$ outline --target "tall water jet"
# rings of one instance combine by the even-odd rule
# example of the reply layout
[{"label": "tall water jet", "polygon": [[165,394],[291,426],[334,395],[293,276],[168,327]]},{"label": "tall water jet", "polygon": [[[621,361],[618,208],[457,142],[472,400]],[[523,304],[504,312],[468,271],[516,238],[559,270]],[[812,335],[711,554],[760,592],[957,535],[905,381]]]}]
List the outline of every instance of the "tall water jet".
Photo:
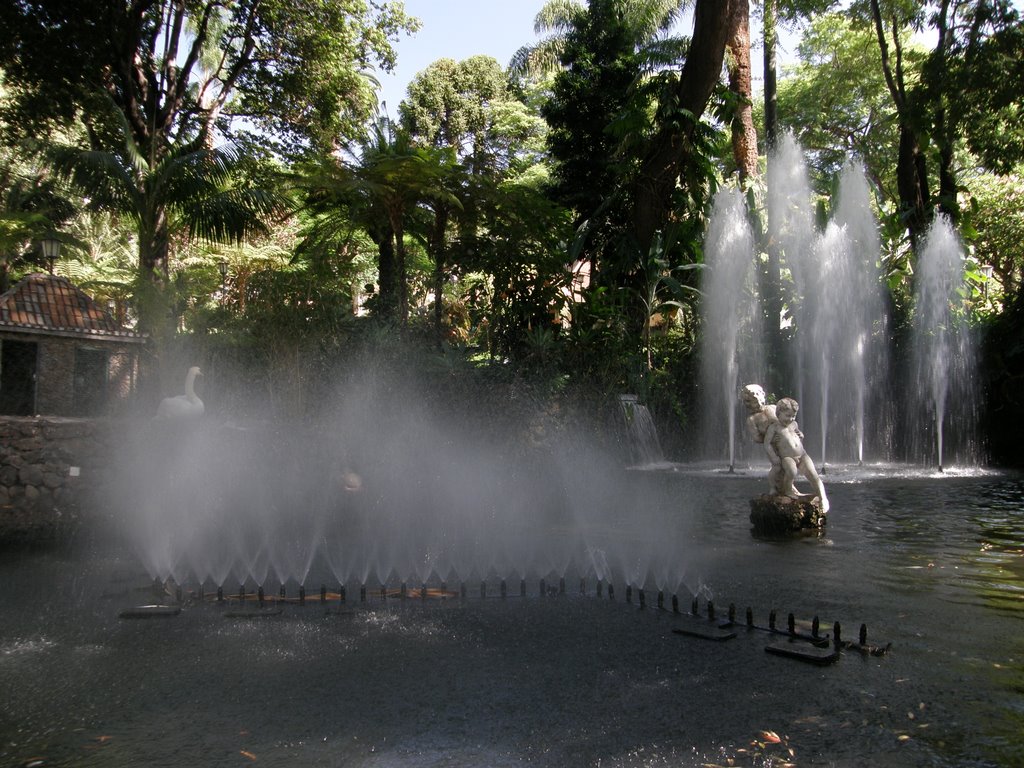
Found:
[{"label": "tall water jet", "polygon": [[[857,165],[848,162],[842,174],[833,218],[815,244],[814,257],[816,291],[807,303],[810,328],[802,327],[803,348],[811,351],[806,359],[804,375],[810,385],[804,410],[809,415],[816,412],[821,442],[820,461],[823,469],[829,459],[864,461],[865,407],[876,387],[884,382],[886,329],[887,325],[878,263],[880,246],[868,188],[862,172]],[[884,374],[869,378],[868,371]]]},{"label": "tall water jet", "polygon": [[[951,223],[945,216],[939,216],[932,224],[919,255],[915,285],[915,312],[913,326],[913,359],[916,376],[928,398],[928,402],[907,404],[921,415],[914,431],[918,434],[932,434],[937,467],[943,472],[948,452],[947,436],[956,435],[959,451],[958,458],[977,461],[977,451],[974,434],[977,418],[977,398],[974,374],[976,367],[976,352],[965,321],[963,305],[965,254]],[[948,407],[955,402],[956,408]]]},{"label": "tall water jet", "polygon": [[723,423],[728,424],[728,455],[730,471],[735,465],[737,395],[740,376],[746,381],[759,381],[763,376],[763,325],[756,292],[753,237],[742,194],[738,190],[724,187],[715,195],[705,246],[706,269],[703,278],[702,316],[704,329],[701,354],[703,435],[707,455],[720,455],[722,445],[715,445]]},{"label": "tall water jet", "polygon": [[816,203],[803,153],[791,134],[785,135],[769,160],[768,196],[769,247],[779,250],[792,278],[792,293],[788,305],[795,328],[793,356],[788,360],[791,378],[775,368],[776,378],[766,383],[770,389],[784,389],[801,403],[802,420],[814,424],[820,434],[821,466],[831,459],[864,461],[868,403],[883,403],[885,389],[887,324],[879,264],[880,240],[871,203],[871,193],[860,164],[848,161],[841,174],[831,222],[819,236],[815,221]]},{"label": "tall water jet", "polygon": [[[788,266],[793,282],[793,294],[789,303],[790,320],[795,321],[798,328],[810,327],[811,303],[816,295],[817,283],[813,259],[813,246],[817,237],[815,221],[815,199],[803,153],[792,133],[786,132],[778,141],[768,160],[767,187],[767,211],[769,238],[768,246]],[[805,354],[810,354],[798,335],[793,358],[787,361],[776,361],[775,370],[794,371],[793,381],[779,381],[775,386],[780,386],[803,403],[805,399],[803,374]],[[772,322],[782,322],[783,318],[771,318]]]},{"label": "tall water jet", "polygon": [[880,263],[881,245],[877,222],[872,205],[872,195],[861,163],[850,160],[845,164],[840,180],[837,200],[833,213],[833,222],[845,228],[850,260],[843,273],[849,289],[842,294],[849,300],[837,309],[837,315],[845,315],[853,321],[847,325],[847,349],[850,355],[851,386],[854,432],[854,454],[858,463],[864,462],[866,433],[865,422],[867,404],[872,403],[874,434],[886,434],[882,426],[888,423],[890,414],[884,411],[889,407],[885,389],[889,368],[888,341],[888,319]]},{"label": "tall water jet", "polygon": [[[821,445],[820,462],[824,472],[828,455],[830,396],[833,384],[840,386],[851,381],[845,374],[843,363],[851,362],[855,355],[848,345],[849,338],[845,332],[849,318],[840,314],[838,310],[850,288],[844,274],[845,268],[850,262],[850,244],[845,227],[831,222],[818,240],[815,250],[817,263],[820,269],[819,278],[820,291],[814,303],[814,315],[808,330],[813,354],[806,361],[809,376],[815,381],[811,391],[817,393],[818,419]],[[854,336],[858,329],[853,328]]]}]

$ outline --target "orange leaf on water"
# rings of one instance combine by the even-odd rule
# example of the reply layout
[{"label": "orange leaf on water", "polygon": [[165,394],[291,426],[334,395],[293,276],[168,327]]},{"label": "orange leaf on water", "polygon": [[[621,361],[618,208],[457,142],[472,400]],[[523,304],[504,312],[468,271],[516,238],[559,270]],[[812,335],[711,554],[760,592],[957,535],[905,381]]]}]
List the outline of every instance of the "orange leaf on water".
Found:
[{"label": "orange leaf on water", "polygon": [[773,731],[760,731],[760,737],[765,741],[769,743],[781,743],[781,738]]},{"label": "orange leaf on water", "polygon": [[254,762],[257,758],[255,754],[246,750],[240,750],[240,754],[250,760]]}]

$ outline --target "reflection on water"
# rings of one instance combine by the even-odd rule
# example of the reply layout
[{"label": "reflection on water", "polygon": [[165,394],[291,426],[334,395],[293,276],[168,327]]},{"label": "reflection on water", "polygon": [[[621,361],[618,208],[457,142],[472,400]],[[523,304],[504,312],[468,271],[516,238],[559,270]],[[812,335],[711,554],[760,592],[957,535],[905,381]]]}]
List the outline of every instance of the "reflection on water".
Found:
[{"label": "reflection on water", "polygon": [[[695,590],[722,605],[751,606],[761,624],[770,610],[842,622],[849,638],[865,622],[871,640],[894,645],[884,658],[846,653],[837,665],[823,669],[764,654],[765,637],[744,633],[726,644],[674,636],[672,614],[625,604],[620,583],[616,601],[595,598],[591,576],[589,597],[538,598],[533,583],[527,600],[492,598],[427,602],[391,600],[367,605],[287,607],[281,617],[257,622],[231,621],[213,606],[186,610],[175,620],[118,621],[121,608],[150,601],[149,585],[139,566],[115,547],[84,540],[74,552],[23,554],[0,561],[0,681],[0,764],[217,766],[260,765],[452,766],[561,765],[626,766],[732,764],[993,766],[1014,764],[1024,748],[1024,481],[1018,475],[868,477],[838,469],[827,480],[834,509],[823,537],[762,542],[749,534],[748,501],[765,483],[757,470],[740,477],[698,472],[623,473],[624,496],[644,500],[644,514],[593,530],[592,552],[610,538],[630,542],[626,567],[649,568],[648,587],[671,571],[681,575],[685,605]],[[676,555],[674,569],[660,564]]]}]

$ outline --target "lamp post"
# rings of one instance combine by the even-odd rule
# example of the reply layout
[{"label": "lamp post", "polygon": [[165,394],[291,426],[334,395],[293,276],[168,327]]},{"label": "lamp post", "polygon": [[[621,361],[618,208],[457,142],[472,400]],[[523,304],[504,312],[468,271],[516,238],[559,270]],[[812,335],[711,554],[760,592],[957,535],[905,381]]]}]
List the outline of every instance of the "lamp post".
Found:
[{"label": "lamp post", "polygon": [[59,255],[62,243],[61,241],[53,237],[48,237],[40,241],[43,256],[47,264],[47,270],[52,276],[55,263]]},{"label": "lamp post", "polygon": [[226,259],[221,259],[218,263],[217,267],[221,277],[221,281],[222,289],[225,287],[228,270],[229,265]]},{"label": "lamp post", "polygon": [[989,282],[992,278],[994,267],[991,265],[984,265],[980,268],[984,279],[982,285],[983,301],[987,306],[988,300],[989,286]]}]

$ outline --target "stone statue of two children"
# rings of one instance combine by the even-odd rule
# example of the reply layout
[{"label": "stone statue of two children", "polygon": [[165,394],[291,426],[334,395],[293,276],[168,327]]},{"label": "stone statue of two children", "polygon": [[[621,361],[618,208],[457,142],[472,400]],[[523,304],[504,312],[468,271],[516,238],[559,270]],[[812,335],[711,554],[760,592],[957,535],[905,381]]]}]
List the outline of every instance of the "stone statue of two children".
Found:
[{"label": "stone statue of two children", "polygon": [[769,482],[772,494],[797,499],[804,498],[805,494],[799,493],[794,486],[794,481],[798,473],[803,474],[814,490],[813,496],[819,498],[821,514],[826,514],[830,508],[823,483],[810,457],[804,448],[802,441],[803,436],[796,421],[799,404],[791,398],[783,398],[774,405],[766,405],[764,389],[760,385],[752,384],[741,389],[740,397],[749,414],[746,424],[748,432],[755,443],[763,444],[771,463]]}]

